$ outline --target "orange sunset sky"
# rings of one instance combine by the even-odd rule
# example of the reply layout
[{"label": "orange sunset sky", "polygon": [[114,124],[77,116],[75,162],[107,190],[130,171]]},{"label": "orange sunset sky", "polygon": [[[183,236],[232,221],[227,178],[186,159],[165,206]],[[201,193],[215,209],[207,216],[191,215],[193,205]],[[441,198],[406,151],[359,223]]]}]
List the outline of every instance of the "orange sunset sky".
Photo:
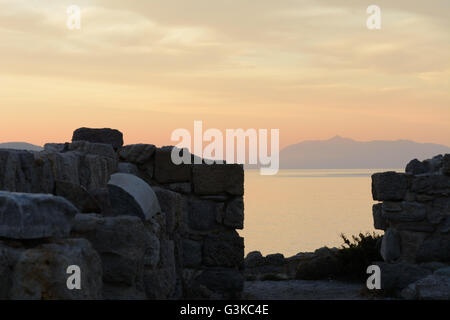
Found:
[{"label": "orange sunset sky", "polygon": [[[337,134],[359,140],[390,139],[406,139],[450,145],[450,1],[446,0],[238,0],[91,0],[52,1],[0,0],[0,142],[23,141],[38,144],[69,141],[73,130],[82,126],[116,128],[124,132],[126,144],[141,142],[160,145],[171,144],[170,135],[175,128],[193,129],[193,120],[203,120],[203,128],[280,128],[280,147],[308,139],[327,139]],[[382,30],[367,30],[367,7],[372,4],[381,6]],[[67,7],[72,4],[81,7],[81,30],[67,29]]]}]

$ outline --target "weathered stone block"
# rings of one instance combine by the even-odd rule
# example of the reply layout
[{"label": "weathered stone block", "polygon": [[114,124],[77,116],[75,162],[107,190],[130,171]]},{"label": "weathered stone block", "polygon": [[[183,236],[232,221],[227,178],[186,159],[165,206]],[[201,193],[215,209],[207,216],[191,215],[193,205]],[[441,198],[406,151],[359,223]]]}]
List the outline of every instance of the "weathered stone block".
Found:
[{"label": "weathered stone block", "polygon": [[[191,180],[191,169],[192,165],[188,164],[181,164],[177,165],[172,162],[171,155],[172,149],[175,147],[165,147],[161,148],[158,148],[155,153],[155,179],[160,183],[186,182]],[[182,152],[186,152],[184,149]]]},{"label": "weathered stone block", "polygon": [[428,234],[422,232],[404,231],[402,230],[398,232],[400,237],[401,249],[401,260],[405,262],[414,263],[416,262],[418,252]]},{"label": "weathered stone block", "polygon": [[175,263],[175,248],[173,240],[161,240],[161,251],[160,262],[157,269],[151,269],[146,268],[144,275],[145,292],[146,292],[147,299],[168,299],[174,296],[175,293],[177,277]]},{"label": "weathered stone block", "polygon": [[417,262],[423,262],[435,261],[450,262],[450,235],[446,234],[441,234],[437,233],[432,235],[423,241],[422,245],[419,250],[417,256]]},{"label": "weathered stone block", "polygon": [[71,202],[80,212],[89,213],[101,213],[101,208],[96,200],[83,186],[79,185],[66,181],[55,181],[55,195],[63,197]]},{"label": "weathered stone block", "polygon": [[65,237],[69,235],[73,218],[78,211],[71,203],[64,198],[46,194],[35,194],[13,193],[0,191],[0,237],[16,239],[34,239],[55,237],[56,238]]},{"label": "weathered stone block", "polygon": [[16,263],[23,250],[21,247],[17,248],[11,247],[2,241],[0,241],[0,300],[5,300],[10,298],[9,296],[12,284],[14,266]]},{"label": "weathered stone block", "polygon": [[163,188],[157,187],[152,187],[159,201],[162,210],[166,215],[166,233],[171,234],[181,225],[182,213],[182,200],[181,195],[177,193]]},{"label": "weathered stone block", "polygon": [[132,174],[138,176],[139,170],[135,164],[127,162],[119,162],[118,167],[118,173],[123,173]]},{"label": "weathered stone block", "polygon": [[426,206],[424,204],[416,202],[408,202],[404,201],[400,203],[396,203],[384,202],[382,205],[382,213],[384,218],[389,221],[398,222],[413,222],[420,221],[425,219],[427,214]]},{"label": "weathered stone block", "polygon": [[253,251],[249,253],[246,255],[244,262],[246,268],[251,268],[261,266],[265,264],[265,259],[259,251]]},{"label": "weathered stone block", "polygon": [[117,150],[119,148],[123,145],[123,134],[119,131],[114,129],[104,128],[100,129],[88,128],[82,128],[76,129],[73,133],[72,141],[86,141],[95,143],[110,144],[113,148]]},{"label": "weathered stone block", "polygon": [[395,229],[389,228],[384,234],[381,246],[381,252],[380,250],[381,255],[386,262],[393,262],[399,259],[401,255],[401,248],[400,237],[398,233]]},{"label": "weathered stone block", "polygon": [[227,203],[225,213],[223,219],[223,223],[225,226],[237,229],[244,229],[244,202],[242,197],[237,197]]},{"label": "weathered stone block", "polygon": [[406,167],[405,170],[406,173],[409,173],[414,175],[421,174],[428,172],[430,169],[428,163],[419,161],[418,159],[414,159],[409,162]]},{"label": "weathered stone block", "polygon": [[[99,256],[88,241],[84,239],[68,239],[41,245],[37,247],[23,251],[18,258],[14,268],[14,272],[12,276],[12,285],[9,295],[11,299],[42,299],[46,300],[81,299],[102,299],[102,264]],[[67,268],[72,265],[80,266],[81,276],[81,290],[69,290],[66,283],[68,278]]]},{"label": "weathered stone block", "polygon": [[192,193],[191,192],[192,190],[191,183],[172,183],[168,185],[168,187],[169,189],[175,192],[186,194]]},{"label": "weathered stone block", "polygon": [[441,175],[433,174],[426,175],[416,176],[412,179],[411,191],[418,193],[420,193],[437,196],[441,196],[448,197],[450,194],[450,176]]},{"label": "weathered stone block", "polygon": [[183,239],[182,242],[183,265],[183,267],[189,268],[193,268],[198,267],[201,265],[202,261],[202,244],[201,242],[188,239]]},{"label": "weathered stone block", "polygon": [[374,200],[383,201],[398,201],[403,200],[406,194],[408,187],[408,179],[406,174],[393,172],[385,172],[383,173],[376,173],[372,175],[372,195]]},{"label": "weathered stone block", "polygon": [[[93,214],[78,214],[75,219],[72,236],[80,238],[85,238],[89,240],[95,249],[100,255],[102,261],[103,271],[103,280],[106,285],[104,289],[104,298],[109,299],[140,298],[145,296],[144,291],[143,275],[146,258],[151,252],[149,251],[159,250],[159,246],[156,247],[149,231],[138,217],[131,216],[105,217]],[[159,257],[159,252],[154,253]]]},{"label": "weathered stone block", "polygon": [[203,247],[203,264],[207,266],[232,267],[243,268],[244,254],[244,239],[240,237],[233,229],[229,231],[211,235],[207,235],[204,240]]},{"label": "weathered stone block", "polygon": [[391,291],[397,291],[401,290],[405,288],[410,284],[427,276],[431,274],[431,271],[414,264],[406,263],[383,263],[375,263],[380,267],[381,273],[381,289]]},{"label": "weathered stone block", "polygon": [[112,174],[110,181],[108,183],[108,187],[112,209],[112,215],[115,216],[130,215],[139,217],[144,220],[149,220],[158,213],[162,212],[156,195],[150,186],[143,180],[133,175],[121,173]]},{"label": "weathered stone block", "polygon": [[374,204],[372,208],[373,217],[374,223],[374,228],[380,230],[386,230],[388,226],[388,224],[385,218],[383,217],[382,212],[382,204],[380,203],[378,204]]},{"label": "weathered stone block", "polygon": [[149,161],[153,156],[156,150],[155,146],[151,144],[134,144],[132,145],[128,145],[121,148],[119,152],[119,156],[121,160],[137,164],[143,164]]},{"label": "weathered stone block", "polygon": [[407,287],[403,290],[401,294],[403,298],[411,300],[450,300],[450,275],[440,275],[435,273],[417,281]]},{"label": "weathered stone block", "polygon": [[445,219],[450,216],[450,198],[438,198],[434,200],[433,200],[431,208],[428,213],[428,221],[433,224],[439,224]]},{"label": "weathered stone block", "polygon": [[450,174],[450,154],[446,154],[443,156],[442,163],[442,170],[443,174],[447,175],[448,177]]},{"label": "weathered stone block", "polygon": [[209,232],[214,230],[218,228],[218,224],[217,221],[223,216],[224,208],[224,204],[212,201],[201,200],[193,199],[189,199],[187,203],[187,222],[188,226],[191,230],[198,231]]},{"label": "weathered stone block", "polygon": [[226,193],[233,195],[244,195],[244,173],[243,166],[238,164],[216,164],[210,165],[204,164],[198,165],[194,165],[193,170],[193,177],[194,193],[201,195],[212,195]]}]

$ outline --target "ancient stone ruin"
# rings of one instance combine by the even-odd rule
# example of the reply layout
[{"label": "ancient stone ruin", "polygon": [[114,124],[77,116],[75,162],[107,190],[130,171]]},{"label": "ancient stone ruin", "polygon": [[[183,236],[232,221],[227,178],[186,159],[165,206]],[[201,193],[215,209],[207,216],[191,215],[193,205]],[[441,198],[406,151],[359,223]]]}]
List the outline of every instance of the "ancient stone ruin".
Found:
[{"label": "ancient stone ruin", "polygon": [[372,187],[373,199],[381,202],[373,206],[374,228],[385,231],[381,246],[381,254],[385,263],[380,263],[382,288],[399,292],[405,298],[416,299],[414,298],[432,299],[443,298],[450,299],[450,269],[447,265],[450,261],[450,154],[437,156],[432,159],[421,162],[415,159],[408,164],[404,173],[391,172],[377,173],[372,176]]},{"label": "ancient stone ruin", "polygon": [[[45,145],[44,151],[37,152],[0,149],[0,242],[0,299],[208,299],[239,298],[243,288],[244,242],[235,229],[243,229],[244,209],[244,174],[242,165],[212,164],[173,165],[170,155],[173,147],[158,147],[149,144],[123,145],[123,134],[116,130],[82,128],[75,131],[71,143]],[[81,289],[68,289],[67,284],[67,268],[73,265],[79,266],[81,273]]]}]

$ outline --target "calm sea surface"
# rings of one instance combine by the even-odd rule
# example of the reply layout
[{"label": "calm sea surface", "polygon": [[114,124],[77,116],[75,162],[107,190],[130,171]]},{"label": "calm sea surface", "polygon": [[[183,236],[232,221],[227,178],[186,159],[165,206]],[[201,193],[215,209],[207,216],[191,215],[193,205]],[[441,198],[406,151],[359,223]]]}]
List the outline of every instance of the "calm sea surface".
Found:
[{"label": "calm sea surface", "polygon": [[349,236],[361,232],[374,231],[372,216],[371,177],[371,173],[389,171],[385,169],[380,170],[374,169],[330,169],[326,170],[280,170],[276,176],[261,176],[257,170],[245,170],[245,222],[244,229],[240,233],[245,239],[245,253],[255,250],[261,251],[264,255],[272,253],[282,253],[286,256],[291,256],[303,251],[312,251],[323,246],[340,246],[342,242],[339,234],[343,233]]}]

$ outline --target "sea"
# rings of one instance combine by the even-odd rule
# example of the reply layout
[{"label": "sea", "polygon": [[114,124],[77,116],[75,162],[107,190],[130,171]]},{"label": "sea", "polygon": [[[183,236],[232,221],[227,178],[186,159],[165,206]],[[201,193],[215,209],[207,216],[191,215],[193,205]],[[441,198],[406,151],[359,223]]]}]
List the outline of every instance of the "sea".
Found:
[{"label": "sea", "polygon": [[264,255],[276,253],[283,253],[286,257],[292,256],[300,252],[309,252],[324,246],[333,247],[340,247],[343,243],[341,234],[351,237],[360,233],[374,232],[372,213],[372,205],[377,202],[372,200],[371,189],[371,175],[376,172],[393,171],[403,171],[398,169],[313,169],[309,170],[281,170],[274,176],[262,176],[258,170],[245,170],[245,194],[244,198],[245,210],[244,229],[238,232],[245,240],[245,254],[252,251],[259,251]]}]

